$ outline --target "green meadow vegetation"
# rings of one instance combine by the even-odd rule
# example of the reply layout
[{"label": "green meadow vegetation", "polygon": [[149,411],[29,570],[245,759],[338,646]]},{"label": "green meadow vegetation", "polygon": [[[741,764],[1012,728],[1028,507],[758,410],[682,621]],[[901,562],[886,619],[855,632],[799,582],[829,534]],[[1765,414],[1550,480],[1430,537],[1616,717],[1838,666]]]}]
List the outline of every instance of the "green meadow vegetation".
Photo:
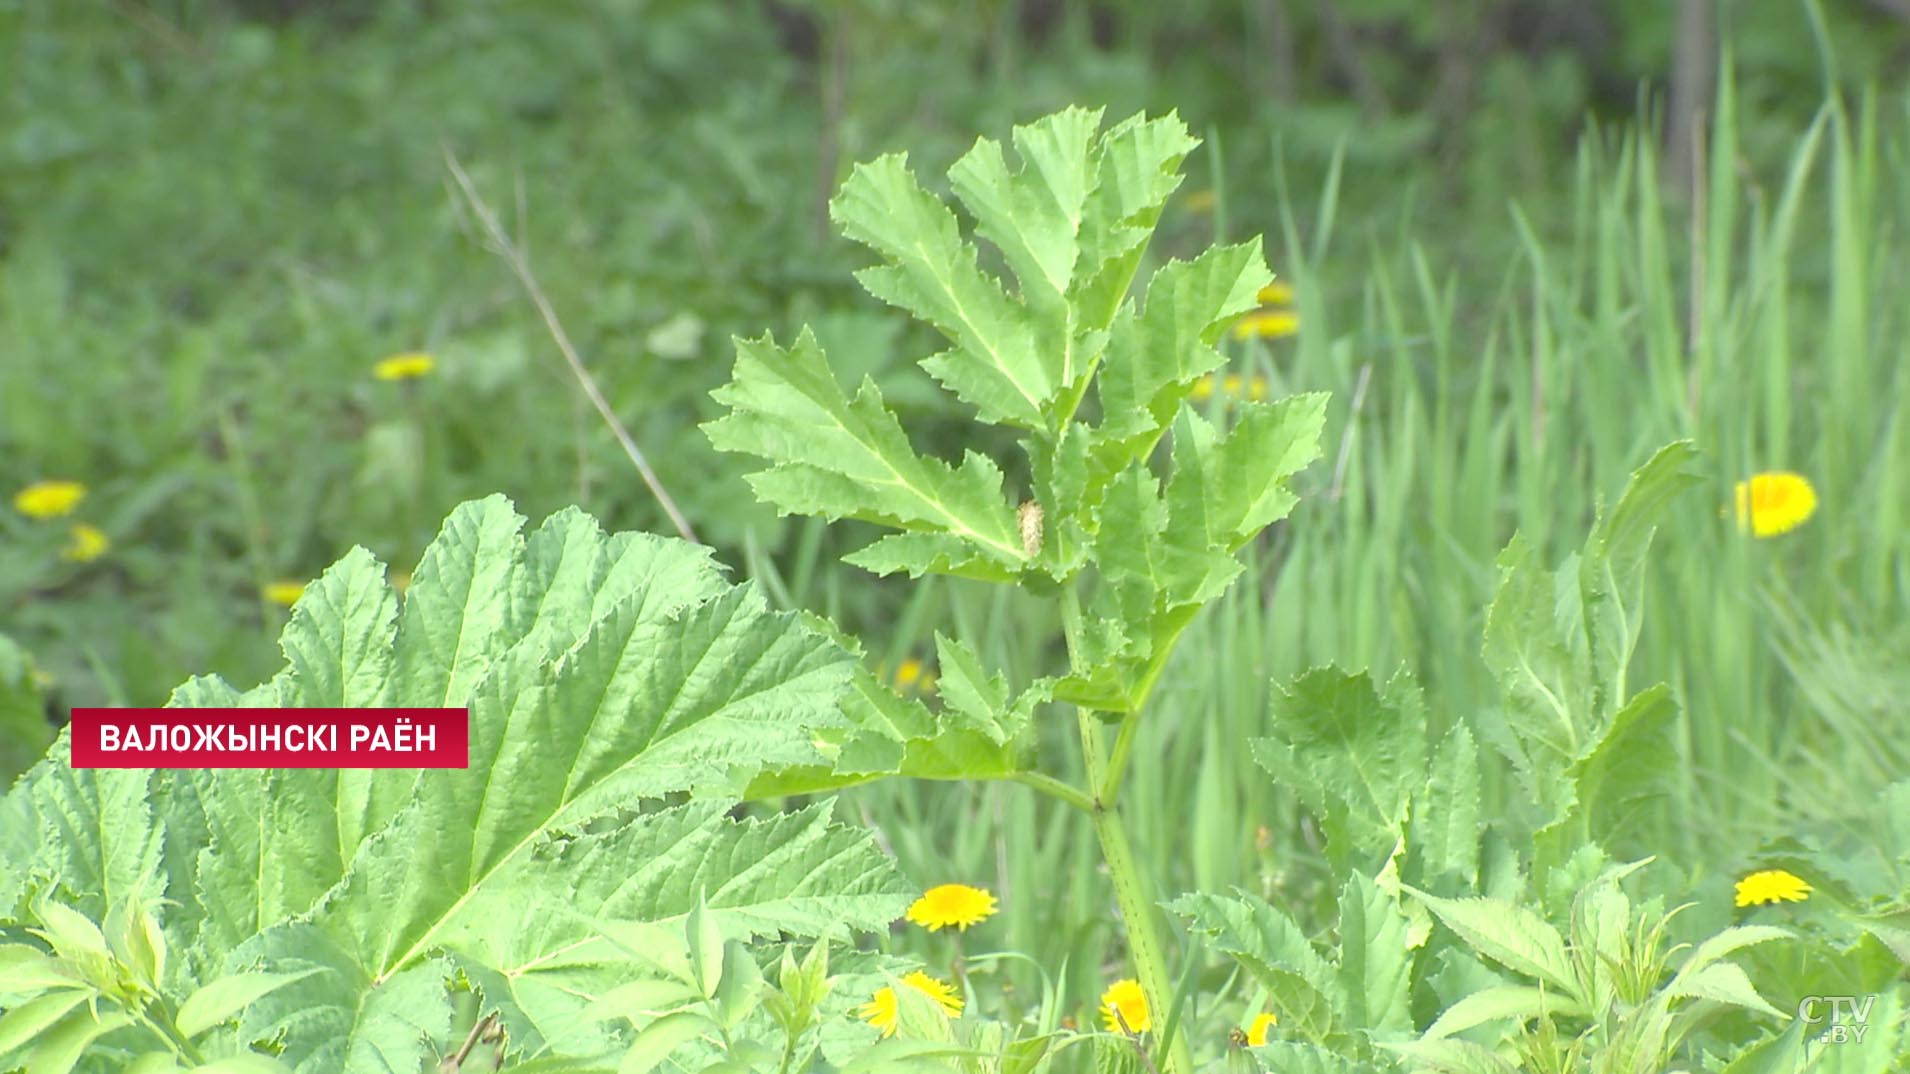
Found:
[{"label": "green meadow vegetation", "polygon": [[[0,994],[0,1071],[619,1071],[1854,1073],[1910,1070],[1910,420],[1910,30],[1892,4],[1722,3],[1696,141],[1667,158],[1663,91],[1677,29],[1664,4],[1613,3],[1594,27],[1547,3],[1460,3],[1494,33],[1469,36],[1414,4],[1154,4],[0,3],[0,494]],[[471,707],[469,771],[73,770],[62,725],[71,705]]]}]

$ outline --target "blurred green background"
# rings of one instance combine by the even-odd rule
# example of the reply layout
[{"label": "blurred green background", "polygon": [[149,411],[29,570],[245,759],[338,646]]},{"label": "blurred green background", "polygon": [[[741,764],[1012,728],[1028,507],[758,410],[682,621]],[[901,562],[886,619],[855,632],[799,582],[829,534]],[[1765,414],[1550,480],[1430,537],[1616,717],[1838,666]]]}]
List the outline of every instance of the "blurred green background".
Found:
[{"label": "blurred green background", "polygon": [[[1325,460],[1302,477],[1303,505],[1255,551],[1255,569],[1182,647],[1131,783],[1141,845],[1163,855],[1163,888],[1309,885],[1305,822],[1235,745],[1263,729],[1269,681],[1320,663],[1415,672],[1444,717],[1498,700],[1476,653],[1499,548],[1522,529],[1555,561],[1583,540],[1595,508],[1666,440],[1695,437],[1717,480],[1659,540],[1636,682],[1671,681],[1683,704],[1681,786],[1652,847],[1693,871],[1732,868],[1795,820],[1854,810],[1910,765],[1909,323],[1910,6],[1895,0],[1314,0],[908,3],[0,0],[0,636],[0,735],[38,738],[43,704],[158,704],[190,673],[255,683],[278,668],[276,584],[306,581],[357,543],[404,573],[456,502],[501,490],[533,519],[576,502],[614,528],[672,529],[572,377],[526,292],[486,243],[446,169],[454,153],[532,266],[577,350],[701,538],[781,604],[835,613],[892,669],[930,654],[929,631],[952,620],[993,641],[987,659],[1021,677],[1044,673],[1051,623],[1017,595],[959,583],[875,581],[832,562],[868,535],[772,515],[695,429],[729,371],[732,338],[815,326],[847,381],[873,374],[928,451],[957,452],[965,416],[914,366],[935,344],[853,283],[865,255],[829,232],[825,201],[856,161],[901,148],[931,177],[973,142],[1071,103],[1181,114],[1204,140],[1152,252],[1158,259],[1261,233],[1301,317],[1297,337],[1232,343],[1241,386],[1334,392]],[[1113,930],[1078,821],[1014,787],[874,788],[848,796],[917,877],[1073,893],[1003,917],[990,941],[1089,969]],[[1762,469],[1805,473],[1822,497],[1816,518],[1781,539],[1741,539],[1727,514],[1733,482]],[[46,479],[86,486],[72,513],[36,519],[11,500]],[[412,351],[433,356],[425,376],[380,380],[380,360]],[[74,546],[81,522],[109,543]]]}]

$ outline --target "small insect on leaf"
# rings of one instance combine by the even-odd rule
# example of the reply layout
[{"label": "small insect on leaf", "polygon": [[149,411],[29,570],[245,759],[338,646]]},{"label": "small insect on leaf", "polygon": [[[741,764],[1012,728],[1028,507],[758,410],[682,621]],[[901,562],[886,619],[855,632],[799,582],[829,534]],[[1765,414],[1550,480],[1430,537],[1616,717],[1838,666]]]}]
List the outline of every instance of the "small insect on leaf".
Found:
[{"label": "small insect on leaf", "polygon": [[1018,521],[1021,540],[1025,552],[1030,558],[1038,555],[1042,544],[1043,534],[1043,514],[1039,503],[1031,500],[1022,503],[1018,509]]}]

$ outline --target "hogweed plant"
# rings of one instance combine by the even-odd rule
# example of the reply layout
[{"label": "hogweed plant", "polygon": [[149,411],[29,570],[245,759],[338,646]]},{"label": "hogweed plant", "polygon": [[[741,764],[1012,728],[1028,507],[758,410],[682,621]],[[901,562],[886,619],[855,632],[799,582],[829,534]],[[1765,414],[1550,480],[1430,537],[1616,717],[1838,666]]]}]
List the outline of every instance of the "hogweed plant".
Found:
[{"label": "hogweed plant", "polygon": [[[1133,853],[1120,811],[1120,790],[1149,698],[1187,625],[1243,571],[1235,553],[1295,506],[1287,480],[1318,456],[1325,395],[1239,403],[1227,428],[1216,428],[1184,401],[1225,362],[1215,345],[1274,281],[1256,243],[1216,246],[1190,262],[1170,261],[1136,285],[1153,227],[1178,180],[1177,165],[1197,144],[1177,118],[1130,119],[1099,133],[1100,113],[1071,109],[1014,131],[1019,168],[1011,168],[999,143],[982,139],[948,171],[951,188],[1015,280],[1012,290],[982,267],[953,210],[919,184],[900,153],[857,167],[831,206],[838,225],[882,260],[857,276],[869,292],[937,329],[949,346],[920,364],[983,424],[1013,430],[1024,457],[1008,470],[1029,475],[1026,488],[1010,488],[1000,461],[969,450],[956,466],[917,452],[872,380],[845,394],[814,335],[805,330],[787,348],[768,338],[740,343],[733,381],[714,394],[732,413],[705,427],[717,448],[757,456],[772,464],[749,479],[758,496],[783,512],[871,522],[892,531],[846,559],[875,574],[948,575],[1018,586],[1058,606],[1068,665],[1016,691],[983,668],[966,639],[938,637],[943,718],[918,710],[884,722],[922,729],[887,769],[908,777],[1017,779],[1090,813],[1126,930],[1139,984],[1154,1010],[1167,1011],[1173,994],[1147,877]],[[1086,781],[1076,786],[1024,763],[1034,707],[1050,700],[1074,706]],[[852,743],[841,743],[841,760],[811,787],[861,775]],[[1184,1039],[1167,1042],[1166,1070],[1186,1074],[1191,1062]],[[899,704],[870,690],[871,707],[895,710]]]}]

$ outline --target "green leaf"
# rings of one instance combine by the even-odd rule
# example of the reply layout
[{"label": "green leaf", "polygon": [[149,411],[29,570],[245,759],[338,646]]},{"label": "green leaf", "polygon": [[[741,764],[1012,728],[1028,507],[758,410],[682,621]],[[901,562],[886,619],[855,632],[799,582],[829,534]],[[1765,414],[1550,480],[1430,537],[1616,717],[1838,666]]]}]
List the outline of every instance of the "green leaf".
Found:
[{"label": "green leaf", "polygon": [[1416,690],[1404,679],[1397,680],[1382,698],[1367,675],[1322,668],[1309,671],[1276,690],[1271,703],[1273,737],[1252,740],[1253,758],[1283,785],[1293,789],[1328,836],[1330,857],[1338,864],[1368,866],[1395,847],[1403,831],[1409,801],[1426,783],[1425,714]]},{"label": "green leaf", "polygon": [[[0,905],[0,923],[12,919],[18,901],[31,890],[24,885],[29,876],[58,877],[62,889],[86,917],[103,920],[110,907],[126,900],[160,896],[165,889],[160,870],[167,848],[156,820],[152,773],[143,770],[70,768],[69,730],[63,729],[48,754],[15,785],[0,810],[10,842],[18,838],[17,851],[26,855],[15,864],[23,886]],[[34,915],[29,908],[17,908],[29,921]]]},{"label": "green leaf", "polygon": [[1712,965],[1732,952],[1747,947],[1791,937],[1792,933],[1785,929],[1762,925],[1731,926],[1699,943],[1682,965],[1672,981],[1674,986],[1684,979]]},{"label": "green leaf", "polygon": [[46,993],[18,1004],[0,1015],[0,1059],[39,1038],[76,1008],[98,997],[88,990],[76,988]]},{"label": "green leaf", "polygon": [[75,1011],[50,1029],[41,1034],[27,1059],[24,1074],[69,1074],[79,1062],[89,1045],[99,1038],[131,1023],[131,1018],[116,1012]]},{"label": "green leaf", "polygon": [[[1666,446],[1633,475],[1618,503],[1602,515],[1581,552],[1567,558],[1555,572],[1543,569],[1528,542],[1516,535],[1499,558],[1500,581],[1487,621],[1483,656],[1501,686],[1503,710],[1480,713],[1480,730],[1512,762],[1523,789],[1550,822],[1564,818],[1573,805],[1574,782],[1561,779],[1566,769],[1590,755],[1630,700],[1624,677],[1642,622],[1643,572],[1651,538],[1676,495],[1699,480],[1692,468],[1697,453],[1687,441]],[[1636,803],[1636,793],[1613,796]]]},{"label": "green leaf", "polygon": [[714,997],[719,1019],[727,1030],[734,1030],[762,1002],[765,985],[765,980],[760,967],[746,946],[738,940],[729,940],[724,945],[720,984]]},{"label": "green leaf", "polygon": [[1327,394],[1307,392],[1271,404],[1244,403],[1239,406],[1236,424],[1225,436],[1217,436],[1208,421],[1186,407],[1181,410],[1175,429],[1175,478],[1168,495],[1176,533],[1202,534],[1207,544],[1235,551],[1273,522],[1285,517],[1297,501],[1286,481],[1319,457]]},{"label": "green leaf", "polygon": [[1384,1043],[1380,1046],[1407,1057],[1413,1063],[1412,1070],[1434,1074],[1522,1074],[1522,1070],[1485,1047],[1465,1041],[1441,1039]]},{"label": "green leaf", "polygon": [[37,906],[37,915],[42,927],[34,930],[46,940],[60,957],[71,960],[80,960],[92,955],[104,960],[112,959],[105,937],[96,924],[85,915],[63,904],[50,900],[44,900]]},{"label": "green leaf", "polygon": [[789,351],[769,340],[739,341],[733,381],[712,395],[733,412],[702,427],[717,449],[755,455],[772,463],[772,468],[752,475],[749,481],[759,497],[784,512],[866,520],[895,528],[938,534],[949,540],[920,544],[890,544],[869,551],[870,563],[885,570],[909,569],[915,574],[942,566],[1003,580],[1012,577],[1026,559],[1013,513],[1002,491],[1002,473],[994,463],[971,452],[959,468],[916,454],[872,381],[866,381],[853,401],[844,398],[813,335],[805,330]]},{"label": "green leaf", "polygon": [[315,968],[296,973],[242,973],[215,979],[191,994],[179,1007],[174,1024],[185,1037],[192,1038],[239,1015],[250,1004],[279,989],[319,971]]},{"label": "green leaf", "polygon": [[1589,538],[1580,561],[1579,580],[1589,655],[1589,674],[1595,689],[1593,709],[1603,715],[1627,703],[1626,670],[1642,628],[1646,558],[1656,529],[1664,520],[1671,504],[1680,494],[1704,480],[1697,468],[1698,452],[1690,441],[1678,441],[1663,448],[1632,476],[1616,507],[1603,514]]},{"label": "green leaf", "polygon": [[1557,776],[1580,755],[1589,714],[1591,684],[1589,660],[1582,649],[1583,626],[1574,586],[1561,587],[1559,578],[1539,566],[1535,549],[1517,533],[1498,557],[1499,583],[1486,621],[1483,655],[1504,696],[1503,712],[1483,711],[1475,716],[1483,735],[1508,758],[1527,796],[1550,813],[1560,809]]},{"label": "green leaf", "polygon": [[1741,967],[1731,963],[1714,963],[1688,975],[1682,973],[1666,987],[1665,995],[1706,999],[1761,1012],[1780,1018],[1786,1015],[1760,996]]},{"label": "green leaf", "polygon": [[[1091,151],[1102,113],[1071,107],[1014,130],[1013,139],[1023,165],[1016,173],[1009,170],[998,142],[983,138],[949,170],[950,184],[977,221],[977,234],[996,245],[1018,280],[1022,301],[1039,310],[1063,306],[1073,279],[1086,202],[1095,179]],[[1073,380],[1064,364],[1055,379],[1062,385]]]},{"label": "green leaf", "polygon": [[1425,1032],[1424,1039],[1441,1039],[1489,1022],[1510,1019],[1520,1023],[1549,1015],[1553,1017],[1583,1017],[1586,1013],[1582,1005],[1557,993],[1536,987],[1520,985],[1503,985],[1484,989],[1466,996],[1446,1009]]},{"label": "green leaf", "polygon": [[688,947],[692,980],[698,987],[703,998],[708,999],[714,995],[722,979],[724,940],[714,916],[710,914],[700,889],[698,896],[687,917],[685,931]]},{"label": "green leaf", "polygon": [[648,1074],[662,1065],[676,1048],[706,1032],[713,1032],[716,1028],[705,1015],[687,1010],[669,1014],[650,1022],[639,1030],[617,1074]]},{"label": "green leaf", "polygon": [[1396,1069],[1389,1057],[1383,1054],[1358,1060],[1314,1044],[1292,1041],[1269,1041],[1266,1045],[1250,1050],[1264,1064],[1250,1069],[1276,1071],[1282,1074],[1369,1074]]},{"label": "green leaf", "polygon": [[[842,700],[842,724],[817,731],[816,745],[829,764],[783,768],[760,775],[745,792],[751,799],[817,792],[855,785],[889,774],[921,779],[964,780],[1006,778],[1027,768],[1034,709],[1052,698],[1053,682],[1039,679],[1010,700],[1005,680],[987,674],[968,648],[938,636],[939,691],[945,702],[940,712],[933,712],[916,697],[905,698],[862,665],[851,678],[851,693]],[[859,650],[853,639],[837,635],[840,643]]]},{"label": "green leaf", "polygon": [[25,994],[52,988],[66,988],[84,985],[84,979],[70,963],[46,954],[36,947],[24,944],[0,944],[0,993]]},{"label": "green leaf", "polygon": [[856,277],[871,294],[932,324],[953,342],[954,348],[923,363],[932,375],[976,410],[981,421],[1037,429],[1045,427],[1044,411],[1061,385],[1063,353],[1043,346],[1021,305],[976,264],[976,248],[963,240],[954,213],[916,182],[908,167],[906,154],[890,154],[857,166],[831,204],[831,216],[847,237],[875,249],[888,264],[859,271]]},{"label": "green leaf", "polygon": [[1339,969],[1316,951],[1301,929],[1286,915],[1263,900],[1247,895],[1228,897],[1196,892],[1187,894],[1166,905],[1169,910],[1187,919],[1191,930],[1209,934],[1215,947],[1242,964],[1270,994],[1269,1003],[1280,1025],[1318,1044],[1344,1036],[1347,1025],[1337,999],[1340,991]]},{"label": "green leaf", "polygon": [[253,1053],[242,1053],[217,1059],[192,1068],[193,1074],[287,1074],[289,1068],[271,1057]]},{"label": "green leaf", "polygon": [[1107,328],[1124,300],[1162,209],[1182,180],[1176,173],[1185,156],[1199,145],[1177,115],[1148,119],[1138,114],[1116,124],[1101,136],[1095,183],[1084,209],[1077,271],[1077,307],[1083,327]]},{"label": "green leaf", "polygon": [[1494,898],[1451,899],[1434,896],[1406,886],[1473,950],[1513,971],[1537,979],[1569,998],[1582,999],[1581,989],[1560,933],[1526,907]]},{"label": "green leaf", "polygon": [[1341,951],[1337,969],[1347,1022],[1370,1033],[1381,1035],[1408,1034],[1413,1030],[1409,1002],[1415,953],[1409,946],[1409,923],[1394,897],[1381,890],[1369,877],[1357,872],[1350,875],[1341,893],[1338,929]]},{"label": "green leaf", "polygon": [[1103,411],[1097,454],[1106,471],[1117,472],[1144,455],[1170,423],[1195,379],[1222,367],[1226,357],[1214,346],[1234,318],[1256,306],[1255,292],[1273,279],[1256,243],[1213,247],[1191,262],[1172,261],[1154,272],[1141,311],[1125,310],[1113,322],[1103,366],[1095,385]]},{"label": "green leaf", "polygon": [[[710,891],[711,913],[740,935],[783,929],[796,934],[886,926],[913,893],[863,832],[834,826],[821,809],[741,823],[725,818],[725,799],[660,809],[658,797],[735,790],[771,768],[817,763],[817,737],[844,724],[840,705],[854,666],[852,655],[795,616],[771,611],[753,589],[724,586],[705,549],[643,534],[606,536],[580,511],[559,512],[525,540],[509,504],[498,498],[458,507],[428,550],[395,616],[376,561],[354,551],[317,581],[285,632],[288,668],[264,686],[242,693],[214,679],[193,680],[173,695],[178,705],[334,704],[343,699],[471,707],[470,768],[425,771],[72,771],[58,753],[38,765],[0,807],[35,826],[31,868],[106,904],[162,894],[169,902],[167,942],[195,984],[246,974],[295,975],[235,1013],[229,982],[194,997],[168,996],[201,1031],[238,1012],[242,1039],[280,1041],[285,1064],[301,1074],[409,1074],[452,1047],[448,980],[455,974],[482,990],[519,1045],[592,1060],[614,1042],[583,1016],[593,998],[627,978],[632,956],[603,934],[599,921],[672,922],[690,912],[698,886]],[[25,920],[80,948],[101,944],[82,911],[39,910]],[[0,906],[0,925],[20,924]]]},{"label": "green leaf", "polygon": [[1541,863],[1558,863],[1592,839],[1616,853],[1625,853],[1648,840],[1656,829],[1654,809],[1669,793],[1680,760],[1675,738],[1677,709],[1667,686],[1660,684],[1636,695],[1606,725],[1595,744],[1563,772],[1565,814],[1533,835]]},{"label": "green leaf", "polygon": [[1430,879],[1451,878],[1465,891],[1477,888],[1480,857],[1481,781],[1477,746],[1469,726],[1457,722],[1434,750],[1424,787],[1415,793],[1407,840],[1408,850],[1418,864],[1413,875]]}]

